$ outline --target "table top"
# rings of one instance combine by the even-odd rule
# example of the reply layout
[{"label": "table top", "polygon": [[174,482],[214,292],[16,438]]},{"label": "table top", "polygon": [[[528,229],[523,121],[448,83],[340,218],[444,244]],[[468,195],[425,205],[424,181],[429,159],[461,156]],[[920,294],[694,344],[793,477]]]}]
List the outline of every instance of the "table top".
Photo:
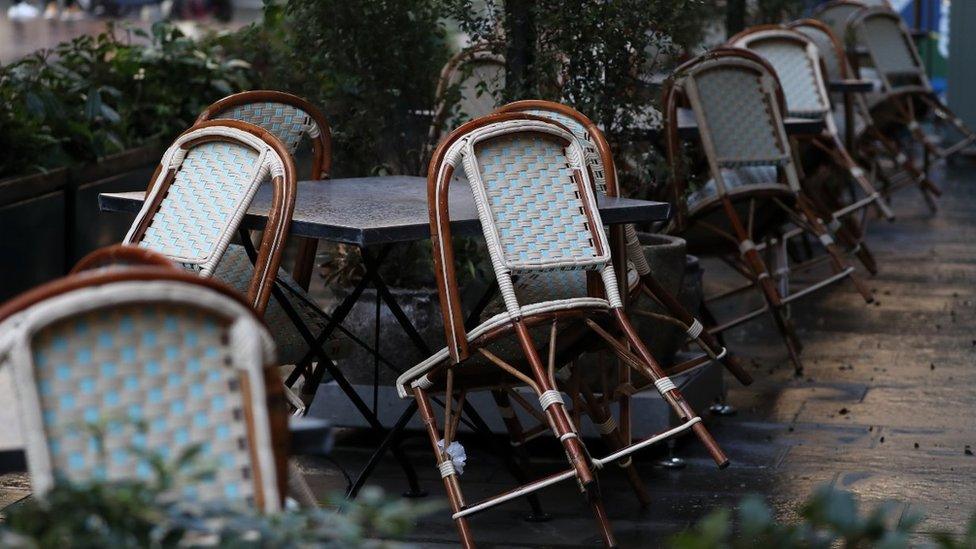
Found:
[{"label": "table top", "polygon": [[[788,117],[784,119],[785,131],[790,135],[816,135],[822,133],[825,127],[823,120]],[[678,137],[684,140],[692,140],[697,139],[699,135],[697,121],[692,110],[687,108],[679,108],[677,112],[678,124]],[[639,129],[639,133],[647,139],[654,141],[661,139],[664,131],[663,124],[658,120],[653,123]]]},{"label": "table top", "polygon": [[[298,191],[291,229],[291,235],[321,239],[367,247],[389,243],[423,240],[430,237],[426,178],[409,176],[370,177],[298,182]],[[602,219],[607,224],[656,222],[666,220],[670,212],[670,204],[635,199],[599,197],[598,203]],[[465,183],[454,183],[450,189],[450,210],[454,234],[480,234],[480,224],[470,189]],[[99,207],[104,211],[139,212],[144,198],[144,192],[99,194]],[[261,229],[265,224],[271,197],[271,186],[264,185],[257,193],[243,223],[247,229]]]}]

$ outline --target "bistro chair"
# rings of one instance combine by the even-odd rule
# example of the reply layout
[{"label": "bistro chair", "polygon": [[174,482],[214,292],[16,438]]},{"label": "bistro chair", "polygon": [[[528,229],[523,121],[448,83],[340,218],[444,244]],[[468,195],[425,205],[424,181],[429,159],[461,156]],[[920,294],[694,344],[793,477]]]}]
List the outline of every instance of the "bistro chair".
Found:
[{"label": "bistro chair", "polygon": [[487,115],[495,110],[501,99],[501,94],[505,87],[505,60],[498,52],[502,46],[492,41],[469,46],[450,58],[441,71],[435,94],[435,106],[430,127],[428,131],[427,145],[422,152],[421,164],[425,166],[433,149],[444,137],[445,128],[454,128],[467,121]]},{"label": "bistro chair", "polygon": [[[324,116],[318,108],[300,97],[283,92],[270,90],[254,90],[230,95],[208,106],[197,118],[197,123],[209,120],[223,119],[240,120],[264,128],[283,143],[290,154],[294,155],[304,139],[312,144],[311,180],[321,180],[329,178],[332,160],[331,129]],[[307,291],[314,264],[317,240],[304,238],[300,242],[295,266],[292,274],[297,285]],[[244,256],[244,249],[235,249],[234,253]]]},{"label": "bistro chair", "polygon": [[279,382],[273,368],[273,341],[260,319],[239,294],[217,282],[158,262],[146,263],[134,255],[124,260],[137,260],[120,269],[106,262],[31,290],[0,307],[0,366],[12,367],[33,490],[42,496],[58,482],[154,480],[152,460],[158,457],[171,464],[193,448],[200,453],[192,471],[179,471],[174,477],[173,495],[189,501],[251,506],[266,512],[280,510],[286,487],[287,416]]},{"label": "bistro chair", "polygon": [[[747,280],[746,284],[705,300],[712,301],[756,289],[764,299],[764,306],[709,329],[716,334],[766,313],[771,315],[798,373],[802,370],[801,345],[786,311],[792,301],[833,283],[849,279],[868,303],[874,298],[852,267],[848,265],[812,202],[803,191],[783,124],[786,101],[773,67],[764,59],[750,50],[724,47],[703,55],[680,66],[665,84],[664,97],[668,159],[674,174],[674,188],[677,213],[669,231],[685,238],[692,253],[718,255]],[[698,123],[701,144],[711,180],[688,193],[683,150],[678,137],[678,108],[690,107]],[[785,223],[791,223],[820,242],[828,254],[791,268],[787,263]],[[797,291],[789,290],[789,274],[827,260],[834,274]],[[776,259],[776,270],[768,269],[763,253]]]},{"label": "bistro chair", "polygon": [[[946,158],[960,152],[976,141],[976,134],[939,99],[932,87],[923,64],[908,29],[899,15],[886,8],[870,8],[859,12],[851,18],[849,25],[859,44],[863,45],[880,82],[883,104],[893,107],[900,122],[908,127],[914,138],[921,143],[927,152],[938,158]],[[960,137],[946,147],[942,145],[940,138],[926,133],[919,123],[919,106],[934,114],[934,121],[940,125],[952,128]]]},{"label": "bistro chair", "polygon": [[[941,195],[941,190],[916,164],[910,152],[885,133],[873,116],[863,93],[849,93],[842,101],[843,113],[838,112],[841,101],[834,101],[834,117],[838,135],[846,135],[848,123],[852,124],[852,140],[854,148],[851,152],[857,154],[863,161],[871,164],[874,174],[884,182],[883,193],[886,197],[907,186],[916,186],[932,211],[937,211],[935,198]],[[812,19],[803,19],[789,23],[788,27],[803,34],[816,45],[828,80],[844,82],[854,80],[854,73],[838,39],[823,22]],[[882,158],[899,171],[890,175],[882,164]]]},{"label": "bistro chair", "polygon": [[815,44],[799,32],[776,26],[763,26],[745,30],[730,39],[732,46],[751,50],[762,56],[776,71],[785,96],[788,116],[820,120],[825,124],[821,134],[804,139],[826,155],[838,173],[856,183],[864,196],[858,199],[855,189],[851,189],[852,199],[845,205],[840,197],[841,189],[807,189],[807,196],[813,200],[829,221],[829,225],[844,244],[856,250],[863,264],[874,274],[877,270],[875,262],[863,241],[865,236],[864,219],[860,223],[851,216],[869,206],[876,208],[878,213],[890,221],[894,219],[893,213],[866,176],[865,170],[855,162],[846,149],[835,125],[832,108],[823,75],[819,53]]},{"label": "bistro chair", "polygon": [[[575,476],[590,503],[606,545],[615,545],[593,469],[624,458],[641,448],[691,429],[700,438],[716,463],[723,467],[729,462],[696,415],[638,337],[624,310],[607,238],[601,221],[583,148],[571,130],[554,120],[520,113],[502,113],[478,119],[461,126],[439,145],[429,167],[428,190],[435,269],[448,347],[403,374],[396,383],[400,395],[417,400],[463,546],[475,545],[468,524],[468,516]],[[477,503],[467,504],[461,491],[458,471],[449,449],[456,433],[459,414],[452,410],[472,391],[505,388],[515,385],[531,388],[555,437],[561,441],[571,468]],[[651,380],[682,421],[673,429],[621,448],[602,458],[595,458],[585,449],[557,385],[558,369],[579,352],[580,332],[602,340],[639,375]],[[452,248],[448,191],[456,171],[463,171],[472,190],[505,310],[469,330],[464,325]],[[538,288],[561,283],[569,276],[586,278],[586,294],[575,284],[565,284],[559,292],[548,291],[541,297],[530,287],[520,286],[515,279],[536,279]],[[440,432],[430,403],[432,393],[445,394],[444,434]],[[545,363],[538,349],[541,344],[549,349]],[[609,332],[621,333],[625,344]]]}]

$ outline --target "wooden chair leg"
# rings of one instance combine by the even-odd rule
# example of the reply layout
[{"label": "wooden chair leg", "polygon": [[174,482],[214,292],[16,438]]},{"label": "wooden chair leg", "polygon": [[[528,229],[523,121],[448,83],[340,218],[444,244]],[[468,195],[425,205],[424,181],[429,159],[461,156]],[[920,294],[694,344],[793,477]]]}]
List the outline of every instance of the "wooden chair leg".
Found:
[{"label": "wooden chair leg", "polygon": [[562,444],[568,460],[575,471],[577,480],[587,496],[605,544],[609,547],[615,547],[616,543],[600,495],[596,477],[591,468],[590,462],[577,430],[572,423],[560,393],[555,387],[551,378],[547,373],[526,326],[520,321],[515,321],[514,328],[525,356],[528,361],[539,392],[538,396],[543,409],[555,434]]},{"label": "wooden chair leg", "polygon": [[[438,444],[441,438],[429,398],[425,391],[419,387],[414,387],[413,390],[423,424],[428,435],[447,494],[452,513],[457,514],[465,505],[465,501],[461,492],[457,475],[453,470],[453,466],[449,467],[443,463],[451,464],[450,458],[445,456]],[[454,520],[462,546],[466,548],[472,548],[476,546],[466,517],[459,517]]]},{"label": "wooden chair leg", "polygon": [[[616,323],[646,368],[645,375],[654,381],[659,391],[672,407],[681,420],[688,421],[698,416],[686,401],[677,388],[664,373],[662,369],[646,347],[622,309],[614,308],[612,313]],[[719,467],[724,468],[730,463],[727,457],[701,422],[697,422],[691,428]]]},{"label": "wooden chair leg", "polygon": [[[588,414],[599,432],[606,445],[614,452],[628,446],[613,416],[605,403],[596,398],[590,387],[582,383],[579,391]],[[630,456],[616,463],[625,474],[641,506],[646,508],[651,502],[650,496],[633,463]]]},{"label": "wooden chair leg", "polygon": [[[816,214],[810,207],[805,198],[801,196],[797,203],[800,209],[807,221],[813,233],[818,237],[828,253],[831,257],[831,263],[835,273],[839,273],[849,268],[842,254],[830,236],[826,228],[819,219]],[[867,303],[872,303],[874,300],[873,294],[857,273],[853,270],[849,276],[856,289],[862,296]]]}]

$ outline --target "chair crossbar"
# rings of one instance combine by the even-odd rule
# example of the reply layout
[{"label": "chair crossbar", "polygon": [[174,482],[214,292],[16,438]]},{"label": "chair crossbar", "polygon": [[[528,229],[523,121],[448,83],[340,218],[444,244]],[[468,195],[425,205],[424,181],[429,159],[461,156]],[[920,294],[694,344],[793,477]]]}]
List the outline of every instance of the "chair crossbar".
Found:
[{"label": "chair crossbar", "polygon": [[799,291],[782,298],[783,303],[789,303],[823,287],[841,280],[846,277],[854,273],[855,269],[851,266],[829,277],[811,285]]},{"label": "chair crossbar", "polygon": [[702,421],[700,417],[696,416],[687,421],[671,429],[644,439],[639,442],[630,445],[603,458],[593,458],[593,463],[600,467],[608,463],[610,463],[644,448],[676,435],[691,428],[693,425]]}]

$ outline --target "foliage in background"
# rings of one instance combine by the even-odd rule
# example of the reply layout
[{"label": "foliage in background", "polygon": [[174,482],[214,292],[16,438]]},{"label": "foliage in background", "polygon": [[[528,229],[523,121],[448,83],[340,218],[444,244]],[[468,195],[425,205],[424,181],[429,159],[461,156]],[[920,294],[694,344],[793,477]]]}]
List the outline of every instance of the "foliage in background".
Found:
[{"label": "foliage in background", "polygon": [[[727,509],[716,510],[700,520],[693,528],[672,537],[668,544],[671,549],[748,549],[759,547],[826,549],[836,547],[901,549],[916,545],[917,541],[910,538],[923,517],[916,514],[898,512],[901,506],[891,502],[883,504],[864,514],[860,512],[855,496],[850,492],[825,486],[817,490],[802,507],[799,522],[787,524],[776,521],[769,507],[759,497],[747,497],[739,504],[734,528],[732,512]],[[942,549],[970,549],[976,546],[976,514],[961,534],[943,533],[928,534],[932,546]]]},{"label": "foliage in background", "polygon": [[[148,480],[72,482],[62,479],[43,497],[35,497],[7,508],[4,522],[0,524],[0,546],[19,549],[58,549],[108,547],[131,548],[154,547],[271,547],[280,548],[319,547],[385,547],[397,545],[383,540],[400,539],[411,530],[416,519],[440,507],[440,503],[415,504],[402,498],[389,499],[377,488],[366,488],[353,502],[337,495],[327,503],[333,508],[306,509],[262,515],[240,505],[195,503],[179,498],[179,488],[213,477],[214,467],[201,460],[201,445],[192,445],[182,450],[175,459],[168,461],[161,454],[134,444],[126,450],[149,465],[152,475]],[[104,443],[104,434],[116,424],[145,434],[145,422],[108,418],[101,421],[82,425],[79,431],[90,437],[102,462],[109,460]]]},{"label": "foliage in background", "polygon": [[0,178],[92,160],[155,140],[167,141],[191,124],[203,107],[225,95],[250,87],[248,65],[240,60],[228,59],[217,41],[209,39],[194,42],[169,23],[156,23],[150,31],[110,29],[96,36],[82,36],[48,50],[41,50],[0,69],[0,121],[4,130],[0,135]]},{"label": "foliage in background", "polygon": [[[508,64],[506,100],[538,98],[566,103],[587,115],[603,128],[617,157],[622,186],[630,196],[660,196],[659,172],[664,160],[640,134],[655,119],[650,113],[658,106],[657,86],[662,75],[701,42],[706,24],[715,16],[707,0],[623,0],[611,2],[582,2],[571,4],[554,0],[444,0],[447,14],[476,42],[502,39]],[[536,37],[532,43],[524,44],[522,38],[527,35]]]},{"label": "foliage in background", "polygon": [[367,0],[352,2],[341,0],[289,0],[281,6],[266,0],[264,21],[240,32],[235,51],[251,63],[262,86],[290,91],[306,98],[321,108],[334,131],[335,176],[359,176],[384,173],[417,174],[420,168],[420,153],[426,136],[428,120],[418,113],[432,108],[438,73],[449,56],[444,25],[437,0]]}]

